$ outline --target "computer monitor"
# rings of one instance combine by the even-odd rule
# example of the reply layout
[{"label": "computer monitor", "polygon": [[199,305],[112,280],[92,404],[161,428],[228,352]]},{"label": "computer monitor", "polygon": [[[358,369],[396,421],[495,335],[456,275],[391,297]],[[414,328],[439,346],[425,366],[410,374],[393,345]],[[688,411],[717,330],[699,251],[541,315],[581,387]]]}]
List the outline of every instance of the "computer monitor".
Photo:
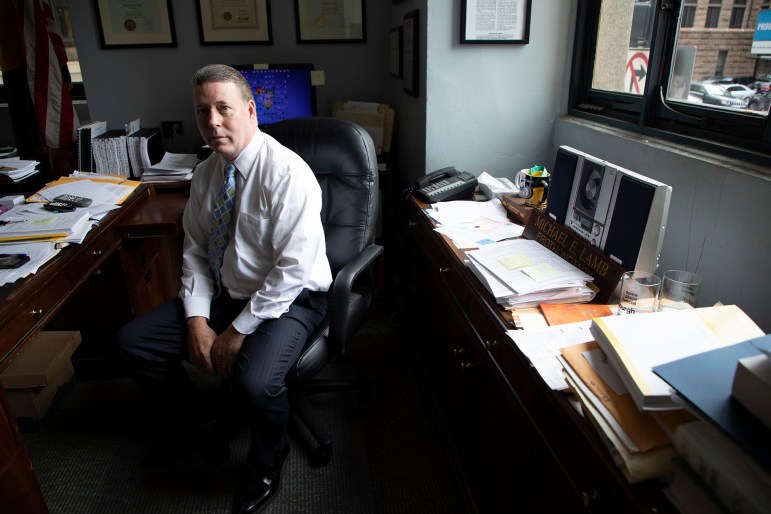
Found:
[{"label": "computer monitor", "polygon": [[242,74],[250,85],[257,108],[258,121],[261,126],[269,125],[290,118],[310,116],[316,115],[316,100],[315,87],[311,81],[314,65],[307,63],[300,64],[270,64],[230,65]]},{"label": "computer monitor", "polygon": [[546,210],[548,215],[577,234],[628,270],[656,271],[663,241],[672,190],[672,187],[568,146],[561,146],[558,150],[554,166],[551,172],[549,196]]}]

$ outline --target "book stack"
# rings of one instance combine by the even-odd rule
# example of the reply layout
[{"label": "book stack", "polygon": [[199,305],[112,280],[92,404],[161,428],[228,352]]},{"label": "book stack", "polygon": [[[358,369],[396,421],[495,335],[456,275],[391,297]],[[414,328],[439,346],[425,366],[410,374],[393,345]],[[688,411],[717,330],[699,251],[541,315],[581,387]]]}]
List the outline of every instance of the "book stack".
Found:
[{"label": "book stack", "polygon": [[593,278],[534,240],[516,239],[502,241],[486,245],[477,250],[465,252],[468,259],[468,266],[495,298],[497,303],[507,309],[533,307],[544,302],[589,302],[597,291],[590,286]]},{"label": "book stack", "polygon": [[[592,319],[591,330],[596,342],[581,348],[565,348],[561,357],[566,375],[574,375],[568,382],[578,395],[588,396],[587,390],[595,393],[595,398],[582,399],[582,404],[600,404],[590,418],[610,440],[615,433],[614,449],[620,455],[632,445],[644,450],[633,428],[643,427],[642,423],[629,424],[629,420],[641,416],[650,416],[667,436],[675,456],[666,463],[659,463],[661,476],[668,475],[671,479],[664,492],[682,513],[723,512],[768,512],[771,505],[771,431],[762,420],[762,413],[754,414],[733,397],[737,394],[747,396],[747,391],[738,391],[735,382],[742,375],[741,366],[771,351],[771,339],[736,305],[721,305],[712,307],[622,316],[612,316]],[[601,369],[604,358],[619,379],[615,387]],[[771,401],[764,385],[753,380],[755,392],[748,397],[765,394],[763,405]],[[619,385],[630,392],[626,401],[617,397]],[[645,433],[648,437],[657,432],[648,427]],[[591,355],[592,349],[601,350],[600,355]],[[584,369],[591,360],[592,370]],[[587,379],[593,373],[601,376]],[[622,459],[627,466],[632,460]]]},{"label": "book stack", "polygon": [[[678,429],[673,442],[680,460],[679,468],[665,492],[683,513],[725,512],[738,513],[767,513],[771,508],[771,474],[768,469],[759,465],[752,455],[745,452],[704,419],[681,425]],[[687,482],[688,490],[684,487],[680,482]],[[695,510],[696,506],[706,510]]]},{"label": "book stack", "polygon": [[128,154],[131,167],[131,174],[133,178],[141,178],[145,170],[158,163],[162,158],[164,154],[162,138],[160,132],[157,128],[144,128],[129,134],[126,139],[128,150]]},{"label": "book stack", "polygon": [[669,437],[652,415],[638,409],[619,376],[606,360],[597,343],[593,341],[561,348],[558,358],[562,364],[566,382],[581,404],[582,410],[601,435],[619,467],[629,482],[634,482],[668,475],[672,470],[671,458],[676,454]]},{"label": "book stack", "polygon": [[591,331],[598,344],[622,379],[638,407],[643,410],[662,410],[684,408],[671,393],[670,386],[653,372],[653,367],[719,348],[724,347],[764,335],[762,331],[741,309],[734,305],[717,306],[677,311],[668,311],[597,318],[592,321]]}]

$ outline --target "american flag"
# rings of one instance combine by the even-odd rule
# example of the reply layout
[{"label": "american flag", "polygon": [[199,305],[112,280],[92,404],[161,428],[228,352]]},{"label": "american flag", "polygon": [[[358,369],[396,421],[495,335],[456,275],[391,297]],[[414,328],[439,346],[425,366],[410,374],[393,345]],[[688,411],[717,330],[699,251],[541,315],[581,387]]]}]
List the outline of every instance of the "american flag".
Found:
[{"label": "american flag", "polygon": [[57,31],[52,9],[49,0],[23,0],[23,12],[17,11],[23,31],[27,70],[27,81],[34,106],[41,143],[51,159],[51,167],[54,178],[72,171],[75,165],[73,146],[78,122],[70,94],[70,78],[67,69],[67,58],[63,41]]}]

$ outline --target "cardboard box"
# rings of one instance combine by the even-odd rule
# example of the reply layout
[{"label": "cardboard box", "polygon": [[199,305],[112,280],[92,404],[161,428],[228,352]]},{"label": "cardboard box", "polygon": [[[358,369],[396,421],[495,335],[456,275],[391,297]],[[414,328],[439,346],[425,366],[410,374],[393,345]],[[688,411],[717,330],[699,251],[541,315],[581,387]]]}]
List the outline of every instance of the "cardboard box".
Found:
[{"label": "cardboard box", "polygon": [[16,418],[41,419],[50,407],[59,390],[75,375],[71,360],[71,356],[81,341],[80,331],[46,331],[39,334],[24,347],[0,375],[0,382],[4,388]]},{"label": "cardboard box", "polygon": [[333,104],[333,117],[347,120],[359,125],[371,135],[378,155],[389,152],[391,146],[395,111],[387,105],[369,102],[358,102],[354,101],[342,102],[338,101]]}]

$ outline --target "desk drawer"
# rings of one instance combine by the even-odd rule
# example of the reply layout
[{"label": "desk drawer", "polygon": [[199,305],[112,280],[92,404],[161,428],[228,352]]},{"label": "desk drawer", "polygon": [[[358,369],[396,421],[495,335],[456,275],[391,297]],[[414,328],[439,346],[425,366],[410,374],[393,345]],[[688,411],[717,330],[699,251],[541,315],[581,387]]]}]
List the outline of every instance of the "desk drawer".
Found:
[{"label": "desk drawer", "polygon": [[0,347],[4,352],[10,349],[48,319],[63,300],[69,291],[69,285],[66,276],[60,275],[50,281],[33,296],[23,302],[18,310],[18,315],[13,318],[0,321],[0,336],[2,340]]},{"label": "desk drawer", "polygon": [[81,257],[73,261],[65,272],[73,289],[78,287],[80,283],[86,280],[102,263],[108,256],[118,248],[120,242],[115,236],[114,232],[110,230],[96,239],[85,244],[82,250]]}]

